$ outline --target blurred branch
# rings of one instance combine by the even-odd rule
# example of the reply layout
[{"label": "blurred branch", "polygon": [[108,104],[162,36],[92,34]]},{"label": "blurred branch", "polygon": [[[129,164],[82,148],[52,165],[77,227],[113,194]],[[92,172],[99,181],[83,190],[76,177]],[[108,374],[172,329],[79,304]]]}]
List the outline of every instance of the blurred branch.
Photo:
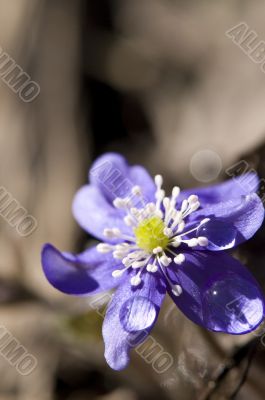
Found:
[{"label": "blurred branch", "polygon": [[200,396],[200,400],[211,400],[223,383],[231,371],[238,367],[246,360],[247,360],[246,366],[243,372],[240,380],[236,387],[228,398],[229,400],[233,400],[245,382],[254,356],[256,352],[259,338],[254,338],[254,339],[242,346],[234,352],[233,356],[227,362],[223,367],[216,377],[215,377],[209,382],[208,387],[204,393]]}]

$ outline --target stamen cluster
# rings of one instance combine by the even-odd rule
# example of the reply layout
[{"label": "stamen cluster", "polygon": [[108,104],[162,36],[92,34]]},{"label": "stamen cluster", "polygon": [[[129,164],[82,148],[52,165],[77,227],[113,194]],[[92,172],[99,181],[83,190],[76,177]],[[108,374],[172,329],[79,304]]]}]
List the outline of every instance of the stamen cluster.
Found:
[{"label": "stamen cluster", "polygon": [[171,282],[166,269],[170,265],[180,265],[185,262],[185,257],[183,253],[175,251],[183,244],[191,248],[199,246],[204,247],[208,245],[208,238],[201,236],[190,237],[191,233],[196,233],[201,226],[210,220],[204,219],[194,227],[185,231],[187,217],[199,208],[200,204],[198,196],[194,195],[190,195],[187,199],[183,200],[177,209],[177,201],[180,191],[179,187],[174,187],[172,191],[171,197],[166,197],[165,191],[162,189],[163,179],[161,175],[155,175],[155,182],[156,187],[155,198],[155,202],[145,202],[140,186],[134,186],[131,191],[131,195],[125,198],[117,198],[113,201],[113,205],[118,209],[123,210],[125,214],[124,219],[125,224],[131,228],[132,235],[128,235],[121,232],[118,228],[104,229],[104,236],[108,239],[115,239],[120,240],[118,244],[101,243],[97,246],[97,250],[101,253],[107,253],[112,252],[114,258],[121,261],[124,268],[113,271],[113,277],[121,277],[128,269],[137,270],[137,273],[132,276],[130,281],[132,286],[138,286],[142,283],[141,275],[144,269],[150,273],[156,273],[159,269],[165,277],[170,286],[173,293],[177,296],[181,294],[182,290],[181,286]]}]

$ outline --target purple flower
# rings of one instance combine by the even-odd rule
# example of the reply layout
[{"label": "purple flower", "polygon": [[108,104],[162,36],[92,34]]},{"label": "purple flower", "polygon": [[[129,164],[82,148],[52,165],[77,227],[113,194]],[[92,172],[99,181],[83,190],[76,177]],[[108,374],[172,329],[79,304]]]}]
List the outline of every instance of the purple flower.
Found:
[{"label": "purple flower", "polygon": [[194,322],[210,330],[242,335],[253,330],[262,322],[264,311],[264,299],[260,287],[245,267],[225,251],[252,237],[261,225],[264,217],[264,208],[257,194],[258,177],[251,173],[215,186],[180,192],[178,187],[173,188],[171,196],[166,197],[162,188],[163,178],[158,174],[153,181],[142,166],[129,167],[122,156],[112,153],[104,155],[96,160],[89,173],[90,184],[84,186],[77,193],[73,203],[74,216],[83,228],[103,242],[77,255],[61,252],[48,243],[43,247],[42,264],[47,280],[57,289],[70,295],[91,295],[118,287],[108,307],[103,325],[103,335],[105,343],[105,357],[112,369],[121,370],[129,363],[129,350],[144,340],[154,325],[166,292],[186,316]]}]

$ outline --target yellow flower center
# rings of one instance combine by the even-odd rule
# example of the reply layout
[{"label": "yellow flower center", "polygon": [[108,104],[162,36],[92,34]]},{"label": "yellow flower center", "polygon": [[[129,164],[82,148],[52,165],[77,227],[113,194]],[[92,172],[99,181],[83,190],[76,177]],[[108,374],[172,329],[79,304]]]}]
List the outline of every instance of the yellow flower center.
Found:
[{"label": "yellow flower center", "polygon": [[163,221],[159,217],[153,216],[141,222],[134,230],[136,238],[136,243],[139,247],[148,252],[152,252],[154,248],[160,247],[165,250],[169,242],[169,238],[164,234],[165,225]]}]

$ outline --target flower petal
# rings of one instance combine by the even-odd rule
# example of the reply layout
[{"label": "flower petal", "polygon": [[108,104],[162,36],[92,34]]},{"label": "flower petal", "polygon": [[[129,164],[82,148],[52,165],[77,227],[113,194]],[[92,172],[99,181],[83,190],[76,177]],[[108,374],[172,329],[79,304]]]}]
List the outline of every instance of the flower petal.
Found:
[{"label": "flower petal", "polygon": [[181,201],[187,198],[192,194],[194,194],[198,196],[202,207],[211,204],[222,202],[233,199],[256,192],[259,186],[259,179],[257,175],[253,172],[247,173],[226,181],[222,183],[206,187],[185,190],[181,192],[178,200]]},{"label": "flower petal", "polygon": [[[106,241],[106,237],[102,234],[105,228],[118,228],[125,234],[131,234],[131,230],[125,224],[123,220],[124,215],[121,211],[114,208],[105,198],[98,187],[91,185],[85,185],[76,194],[73,201],[72,211],[75,218],[81,227],[93,236],[99,239]],[[117,240],[107,240],[110,242],[117,242]]]},{"label": "flower petal", "polygon": [[144,168],[140,166],[136,166],[130,167],[124,157],[119,154],[113,153],[106,153],[95,161],[92,166],[89,173],[90,183],[98,187],[108,201],[112,204],[112,201],[117,197],[125,197],[130,195],[132,187],[136,185],[140,185],[142,189],[144,198],[148,201],[153,200],[155,191],[155,185],[152,179]]},{"label": "flower petal", "polygon": [[50,244],[46,244],[43,248],[42,253],[42,262],[43,270],[49,282],[57,289],[67,294],[76,295],[95,294],[115,287],[122,281],[121,278],[112,278],[112,270],[124,267],[111,257],[112,255],[99,253],[95,246],[78,255],[74,255],[69,253],[62,253]]},{"label": "flower petal", "polygon": [[[124,159],[121,155],[113,153],[108,153],[96,159],[90,170],[90,178],[91,184],[82,187],[76,194],[74,199],[72,208],[74,217],[82,228],[92,235],[100,239],[105,239],[103,232],[104,228],[118,228],[124,233],[130,235],[132,230],[126,226],[123,219],[126,214],[121,210],[116,209],[111,202],[117,197],[125,197],[130,195],[134,206],[138,206],[143,207],[144,203],[154,200],[155,186],[153,181],[145,169],[140,166],[129,167]],[[131,195],[131,190],[134,185],[142,186],[143,198],[139,198]],[[110,242],[117,242],[117,239]]]},{"label": "flower petal", "polygon": [[126,367],[129,361],[129,353],[130,349],[138,345],[144,341],[150,332],[158,316],[159,310],[165,295],[166,287],[159,273],[151,274],[143,271],[142,278],[142,282],[141,287],[133,288],[130,283],[130,279],[126,279],[117,290],[108,308],[103,325],[103,334],[105,345],[105,357],[110,367],[116,370],[120,370]]},{"label": "flower petal", "polygon": [[186,260],[180,267],[172,264],[168,267],[170,277],[173,282],[180,284],[183,290],[182,294],[178,297],[174,296],[169,288],[169,293],[176,304],[185,315],[194,322],[210,330],[224,332],[232,334],[242,334],[247,333],[255,329],[262,321],[264,314],[264,297],[258,284],[249,271],[238,261],[224,252],[215,253],[195,251],[184,253]]},{"label": "flower petal", "polygon": [[234,247],[240,243],[251,238],[261,226],[264,218],[264,207],[259,197],[254,193],[237,199],[235,199],[209,206],[191,214],[191,222],[200,221],[204,218],[210,218],[210,221],[202,225],[198,230],[197,235],[200,236],[206,236],[210,242],[208,248],[212,250],[222,250]]}]

